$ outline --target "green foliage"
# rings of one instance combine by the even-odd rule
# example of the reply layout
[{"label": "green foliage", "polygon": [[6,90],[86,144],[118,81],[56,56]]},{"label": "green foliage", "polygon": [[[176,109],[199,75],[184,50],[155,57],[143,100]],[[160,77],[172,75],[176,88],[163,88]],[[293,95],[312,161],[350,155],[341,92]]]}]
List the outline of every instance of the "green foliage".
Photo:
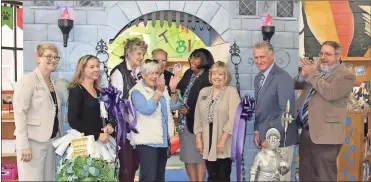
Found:
[{"label": "green foliage", "polygon": [[79,157],[74,157],[68,160],[61,160],[58,170],[57,181],[118,181],[117,177],[114,174],[115,167],[118,167],[118,163],[108,162],[101,158],[93,158],[89,157],[85,158],[78,156]]}]

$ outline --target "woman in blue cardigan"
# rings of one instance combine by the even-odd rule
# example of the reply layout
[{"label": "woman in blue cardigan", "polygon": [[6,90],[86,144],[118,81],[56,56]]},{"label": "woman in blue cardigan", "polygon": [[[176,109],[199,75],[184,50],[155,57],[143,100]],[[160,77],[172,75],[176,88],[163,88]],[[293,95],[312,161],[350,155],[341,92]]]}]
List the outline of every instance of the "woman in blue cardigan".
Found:
[{"label": "woman in blue cardigan", "polygon": [[140,167],[140,174],[139,181],[165,181],[165,169],[169,151],[169,140],[174,134],[174,123],[171,111],[180,107],[180,102],[178,102],[178,96],[176,89],[179,79],[172,77],[169,84],[171,92],[171,97],[169,94],[167,89],[166,89],[164,76],[161,71],[161,67],[158,61],[147,59],[141,64],[140,71],[143,77],[130,91],[129,97],[136,110],[137,123],[136,128],[139,133],[130,133],[129,136],[131,144],[135,147],[138,155]]}]

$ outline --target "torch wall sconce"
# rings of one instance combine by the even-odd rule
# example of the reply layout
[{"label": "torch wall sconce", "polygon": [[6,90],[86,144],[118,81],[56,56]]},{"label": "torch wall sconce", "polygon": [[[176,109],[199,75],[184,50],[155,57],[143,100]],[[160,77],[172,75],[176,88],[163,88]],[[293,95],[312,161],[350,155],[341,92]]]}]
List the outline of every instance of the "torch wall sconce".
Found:
[{"label": "torch wall sconce", "polygon": [[67,47],[67,45],[69,34],[71,30],[73,27],[73,20],[69,19],[58,19],[58,25],[62,32],[63,36],[63,46],[66,47]]},{"label": "torch wall sconce", "polygon": [[266,41],[270,42],[271,39],[275,32],[275,26],[272,26],[271,20],[271,16],[268,14],[267,18],[266,16],[265,25],[261,27],[263,28],[261,29],[263,36],[263,40]]}]

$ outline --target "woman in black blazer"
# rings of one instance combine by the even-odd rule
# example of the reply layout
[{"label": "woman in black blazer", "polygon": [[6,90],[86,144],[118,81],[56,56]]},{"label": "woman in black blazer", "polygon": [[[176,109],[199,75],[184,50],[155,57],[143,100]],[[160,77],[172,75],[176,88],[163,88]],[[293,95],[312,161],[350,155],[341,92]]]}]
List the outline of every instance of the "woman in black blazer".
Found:
[{"label": "woman in black blazer", "polygon": [[190,181],[205,181],[206,167],[201,153],[196,150],[196,139],[193,133],[194,117],[194,113],[199,93],[202,88],[207,87],[211,85],[208,78],[209,70],[214,63],[213,55],[206,49],[201,48],[193,51],[189,58],[190,69],[187,70],[182,78],[178,84],[177,88],[180,92],[183,98],[182,102],[183,102],[182,108],[178,111],[180,112],[178,120],[177,131],[179,132],[180,140],[180,160],[184,162],[186,167],[187,173],[189,177]]}]

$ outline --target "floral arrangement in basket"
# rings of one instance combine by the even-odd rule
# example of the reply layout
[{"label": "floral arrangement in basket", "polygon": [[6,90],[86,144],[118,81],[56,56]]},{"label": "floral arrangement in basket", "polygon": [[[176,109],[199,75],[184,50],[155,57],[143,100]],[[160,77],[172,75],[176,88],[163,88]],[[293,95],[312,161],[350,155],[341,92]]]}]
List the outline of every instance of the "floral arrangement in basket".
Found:
[{"label": "floral arrangement in basket", "polygon": [[73,129],[68,131],[68,134],[63,137],[58,139],[53,142],[53,145],[56,149],[56,153],[62,157],[58,168],[56,181],[118,181],[115,171],[118,167],[119,163],[116,159],[116,141],[111,136],[108,143],[103,143],[100,141],[95,141],[94,136],[91,135],[87,136],[83,136],[83,134]]},{"label": "floral arrangement in basket", "polygon": [[68,160],[61,160],[60,167],[58,170],[57,181],[117,181],[117,177],[115,175],[115,171],[116,163],[107,161],[101,158],[97,158],[87,157],[86,158],[79,156],[72,158]]},{"label": "floral arrangement in basket", "polygon": [[350,100],[349,98],[348,106],[352,109],[365,109],[370,107],[371,106],[371,102],[370,93],[365,87],[365,85],[366,84],[362,83],[359,89],[355,89],[350,95]]}]

